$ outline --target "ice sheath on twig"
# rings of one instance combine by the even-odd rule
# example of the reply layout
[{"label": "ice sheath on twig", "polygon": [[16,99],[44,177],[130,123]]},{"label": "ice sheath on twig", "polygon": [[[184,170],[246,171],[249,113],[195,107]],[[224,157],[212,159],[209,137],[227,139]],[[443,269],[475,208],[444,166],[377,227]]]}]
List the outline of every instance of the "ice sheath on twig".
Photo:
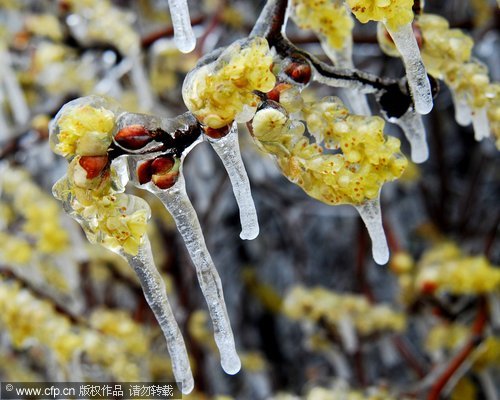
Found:
[{"label": "ice sheath on twig", "polygon": [[386,28],[393,40],[402,57],[405,66],[408,83],[413,99],[416,111],[420,114],[427,114],[432,110],[433,104],[432,94],[429,80],[422,60],[417,42],[413,32],[412,24],[409,23],[396,30],[392,30],[386,24]]},{"label": "ice sheath on twig", "polygon": [[200,286],[207,303],[210,315],[213,323],[215,340],[220,352],[222,367],[227,374],[236,374],[241,369],[241,363],[236,351],[234,339],[223,295],[223,291],[220,278],[206,246],[202,231],[195,211],[186,192],[185,183],[181,168],[177,182],[170,189],[154,191],[155,195],[160,199],[175,220],[177,228],[183,238],[196,270]]},{"label": "ice sheath on twig", "polygon": [[230,179],[235,197],[237,201],[240,211],[240,218],[242,230],[240,234],[241,239],[251,240],[257,237],[259,233],[259,226],[255,207],[250,188],[250,183],[240,154],[237,123],[234,122],[228,134],[220,139],[207,139],[222,161]]},{"label": "ice sheath on twig", "polygon": [[194,381],[190,367],[189,360],[184,341],[168,300],[164,281],[160,274],[155,266],[148,236],[144,235],[137,255],[131,255],[121,250],[119,254],[129,263],[134,270],[141,284],[146,299],[158,322],[165,336],[172,364],[174,374],[176,381],[181,383],[181,387],[182,393],[187,394],[191,392],[194,386]]}]

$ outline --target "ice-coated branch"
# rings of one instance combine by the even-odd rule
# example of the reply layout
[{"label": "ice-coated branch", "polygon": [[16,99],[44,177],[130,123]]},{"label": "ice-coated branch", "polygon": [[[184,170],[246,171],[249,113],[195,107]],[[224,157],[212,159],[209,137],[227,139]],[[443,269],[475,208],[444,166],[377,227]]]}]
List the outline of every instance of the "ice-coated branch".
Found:
[{"label": "ice-coated branch", "polygon": [[196,39],[191,24],[187,0],[168,0],[172,22],[174,30],[174,40],[177,47],[182,53],[189,53],[196,47]]},{"label": "ice-coated branch", "polygon": [[184,341],[178,325],[174,316],[169,302],[167,296],[165,284],[160,274],[155,266],[149,240],[145,234],[144,236],[137,255],[131,255],[121,250],[120,255],[131,265],[138,277],[144,292],[145,297],[159,324],[165,336],[172,364],[174,374],[176,381],[181,383],[181,389],[184,394],[190,393],[194,386],[194,382]]},{"label": "ice-coated branch", "polygon": [[379,198],[370,200],[360,205],[355,207],[360,215],[367,229],[372,241],[372,252],[375,262],[380,265],[387,263],[389,259],[389,251],[385,234],[382,223],[380,204]]},{"label": "ice-coated branch", "polygon": [[432,109],[433,105],[433,101],[430,83],[422,60],[417,42],[412,28],[412,24],[410,23],[400,27],[398,30],[391,30],[389,26],[385,26],[402,57],[406,71],[408,83],[413,99],[416,111],[420,114],[428,114]]},{"label": "ice-coated branch", "polygon": [[202,231],[195,211],[186,192],[184,179],[181,171],[178,179],[174,186],[166,190],[154,192],[171,214],[175,221],[178,229],[182,236],[197,272],[199,283],[207,303],[210,315],[213,323],[215,340],[220,352],[222,369],[229,374],[235,374],[241,369],[241,362],[236,352],[234,339],[223,295],[223,291],[220,278],[206,246]]},{"label": "ice-coated branch", "polygon": [[[346,88],[358,90],[364,93],[375,93],[384,114],[390,117],[400,117],[414,105],[411,96],[407,93],[405,80],[399,80],[378,76],[354,69],[347,69],[329,65],[319,60],[310,54],[296,47],[286,38],[285,29],[288,16],[289,0],[268,0],[250,36],[262,36],[268,40],[270,47],[274,47],[279,56],[286,58],[299,55],[307,60],[313,69],[313,79],[329,86]],[[406,51],[408,63],[407,71],[411,69],[409,75],[415,76],[418,80],[407,78],[413,94],[415,86],[414,82],[418,82],[421,97],[415,96],[415,109],[422,114],[429,112],[432,107],[432,85],[436,85],[434,81],[429,82],[429,77],[417,67],[416,56],[421,62],[419,50],[412,32],[410,32],[415,45],[404,43],[410,48]],[[404,37],[408,33],[404,30],[398,33]]]},{"label": "ice-coated branch", "polygon": [[241,239],[251,240],[257,237],[259,233],[259,226],[255,207],[251,192],[249,180],[240,153],[238,137],[238,129],[235,121],[227,135],[219,139],[209,139],[209,142],[221,159],[228,174],[232,185],[234,194],[240,210],[240,218],[242,230],[240,234]]}]

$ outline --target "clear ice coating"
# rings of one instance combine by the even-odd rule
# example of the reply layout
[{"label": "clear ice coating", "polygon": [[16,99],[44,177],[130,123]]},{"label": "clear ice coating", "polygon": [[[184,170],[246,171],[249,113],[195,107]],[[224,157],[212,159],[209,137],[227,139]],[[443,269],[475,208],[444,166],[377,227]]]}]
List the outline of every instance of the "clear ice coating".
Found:
[{"label": "clear ice coating", "polygon": [[234,339],[223,295],[223,291],[220,278],[208,251],[196,213],[187,195],[181,168],[177,182],[170,189],[153,191],[162,202],[175,220],[177,228],[182,236],[197,272],[199,283],[207,304],[213,324],[215,341],[219,349],[221,358],[221,366],[227,374],[235,374],[241,369],[241,363],[236,351]]},{"label": "clear ice coating", "polygon": [[160,274],[155,266],[148,236],[144,235],[137,255],[133,256],[121,250],[119,254],[131,265],[138,277],[144,292],[145,297],[159,324],[165,336],[172,364],[174,374],[176,381],[181,383],[181,387],[182,393],[187,394],[193,390],[194,386],[194,382],[184,341],[178,325],[174,316],[169,302],[167,296],[165,284]]},{"label": "clear ice coating", "polygon": [[455,109],[455,119],[458,124],[462,126],[468,126],[472,121],[472,112],[468,104],[466,97],[462,95],[458,94],[453,90],[451,90],[453,100]]},{"label": "clear ice coating", "polygon": [[402,57],[405,66],[408,82],[415,106],[416,111],[420,114],[428,114],[431,110],[433,106],[433,102],[430,84],[420,53],[416,39],[413,33],[412,24],[410,23],[401,27],[396,31],[391,30],[387,25],[386,28],[393,40]]},{"label": "clear ice coating", "polygon": [[187,0],[168,0],[170,13],[174,30],[174,42],[179,50],[184,53],[189,53],[196,47],[196,39],[191,24]]},{"label": "clear ice coating", "polygon": [[405,112],[405,114],[398,119],[391,119],[390,121],[395,123],[400,126],[411,146],[411,158],[414,163],[423,163],[428,159],[429,153],[425,128],[421,116],[410,109]]},{"label": "clear ice coating", "polygon": [[[329,45],[325,38],[321,38],[320,41],[322,47],[325,53],[330,59],[336,67],[346,69],[353,69],[354,67],[352,56],[352,38],[348,38],[344,43],[344,46],[340,49],[335,49]],[[371,115],[371,111],[365,94],[355,89],[344,89],[342,93],[350,106],[351,111],[358,115]]]},{"label": "clear ice coating", "polygon": [[473,124],[475,140],[479,141],[490,136],[490,128],[489,123],[486,106],[478,109],[474,109],[472,113],[472,124]]},{"label": "clear ice coating", "polygon": [[386,264],[389,259],[389,251],[383,226],[382,221],[380,204],[380,200],[378,197],[377,199],[369,200],[360,205],[356,206],[355,207],[360,215],[367,228],[370,237],[372,242],[372,252],[375,262],[380,265]]},{"label": "clear ice coating", "polygon": [[338,322],[338,328],[339,334],[341,338],[342,343],[345,348],[346,352],[350,354],[354,353],[358,347],[358,339],[356,331],[352,320],[349,316],[345,315],[340,318]]},{"label": "clear ice coating", "polygon": [[208,140],[222,161],[230,179],[235,197],[240,210],[240,218],[242,230],[240,234],[240,239],[249,240],[256,238],[259,233],[259,227],[257,215],[251,192],[249,180],[240,153],[238,137],[238,128],[236,123],[233,123],[230,132],[225,136],[219,139],[210,139]]}]

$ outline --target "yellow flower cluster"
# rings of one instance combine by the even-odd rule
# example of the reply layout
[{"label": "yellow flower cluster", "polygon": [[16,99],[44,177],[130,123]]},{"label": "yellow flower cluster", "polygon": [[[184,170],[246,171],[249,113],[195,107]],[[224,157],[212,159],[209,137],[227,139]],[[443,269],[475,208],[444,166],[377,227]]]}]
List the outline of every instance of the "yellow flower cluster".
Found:
[{"label": "yellow flower cluster", "polygon": [[418,19],[418,25],[422,31],[423,41],[421,52],[424,63],[429,74],[440,79],[445,79],[447,75],[459,65],[469,61],[474,43],[472,39],[459,29],[450,29],[448,21],[444,18],[437,15],[429,14],[422,14]]},{"label": "yellow flower cluster", "polygon": [[273,89],[276,79],[271,70],[273,59],[270,53],[268,42],[264,39],[257,36],[246,41],[239,41],[228,47],[216,62],[198,68],[188,75],[185,81],[183,89],[183,96],[185,104],[201,123],[211,128],[217,129],[231,124],[235,119],[244,123],[252,118],[260,98],[252,92],[255,91],[267,92]]},{"label": "yellow flower cluster", "polygon": [[[150,212],[147,203],[141,199],[122,193],[118,193],[113,187],[111,175],[116,175],[112,167],[110,174],[90,180],[89,184],[96,184],[95,188],[83,186],[78,180],[80,156],[76,156],[68,168],[68,175],[60,180],[54,185],[53,192],[58,199],[67,203],[73,211],[73,215],[80,221],[89,241],[93,243],[99,243],[113,251],[119,251],[120,248],[127,253],[133,255],[137,255],[143,236],[146,232]],[[133,202],[134,210],[129,209],[129,204]],[[130,197],[135,198],[132,202]]]},{"label": "yellow flower cluster", "polygon": [[437,292],[445,292],[457,295],[469,295],[491,293],[500,288],[500,269],[492,264],[483,256],[468,256],[462,253],[456,244],[449,242],[439,244],[425,252],[419,262],[414,264],[408,254],[397,256],[391,267],[399,276],[403,299],[408,302],[421,293],[430,294]]},{"label": "yellow flower cluster", "polygon": [[343,318],[349,318],[360,336],[366,336],[376,332],[387,331],[394,331],[399,332],[404,331],[406,325],[405,314],[394,311],[387,305],[371,305],[364,296],[338,293],[319,287],[308,289],[301,286],[295,286],[286,296],[284,300],[283,311],[289,318],[296,320],[308,320],[316,323],[322,321],[332,327],[337,326]]},{"label": "yellow flower cluster", "polygon": [[464,344],[469,339],[470,333],[470,328],[464,325],[456,323],[450,324],[439,324],[433,327],[429,332],[426,338],[425,345],[426,350],[431,353],[443,350],[453,351]]},{"label": "yellow flower cluster", "polygon": [[[444,350],[452,353],[464,345],[471,337],[471,328],[465,325],[457,323],[452,323],[448,324],[442,324],[434,326],[429,332],[426,339],[425,346],[427,351],[432,352],[440,351]],[[500,365],[500,337],[492,335],[488,335],[483,343],[478,348],[475,352],[473,358],[475,369],[482,369],[491,366]]]},{"label": "yellow flower cluster", "polygon": [[7,281],[0,279],[0,326],[9,333],[10,339],[14,348],[20,350],[36,344],[51,350],[62,367],[69,365],[71,360],[75,354],[84,353],[90,362],[100,366],[110,373],[116,381],[139,381],[148,375],[140,371],[139,364],[140,360],[152,358],[153,354],[149,352],[150,338],[127,314],[121,311],[97,310],[90,316],[90,328],[82,323],[74,323],[69,318],[55,310],[53,304],[49,301],[36,298],[31,292]]},{"label": "yellow flower cluster", "polygon": [[65,202],[82,225],[90,241],[100,243],[112,250],[117,251],[121,248],[127,253],[133,255],[137,254],[143,236],[146,232],[149,208],[146,202],[139,198],[121,193],[124,189],[116,172],[109,164],[106,157],[108,147],[112,139],[111,133],[114,126],[114,113],[104,108],[97,108],[88,104],[82,104],[66,108],[55,122],[55,133],[52,134],[54,151],[72,160],[69,165],[67,175],[54,185],[53,192],[58,199]]},{"label": "yellow flower cluster", "polygon": [[[79,58],[77,53],[71,48],[60,42],[42,41],[36,45],[33,55],[32,62],[29,69],[20,72],[19,77],[29,101],[41,101],[41,96],[40,87],[44,88],[43,93],[46,92],[51,95],[62,95],[66,93],[90,93],[93,89],[96,83],[95,76],[89,73],[88,62]],[[65,79],[60,79],[62,75]],[[57,70],[57,74],[53,73]]]},{"label": "yellow flower cluster", "polygon": [[[291,120],[280,110],[269,108],[258,111],[252,122],[253,134],[262,149],[276,157],[280,167],[287,178],[300,186],[312,197],[331,205],[340,204],[351,204],[358,205],[370,199],[376,199],[383,184],[399,177],[404,171],[408,161],[400,152],[400,141],[393,137],[385,137],[383,133],[384,122],[380,117],[351,115],[338,98],[326,98],[320,101],[304,103],[295,95],[285,96],[285,91],[280,98],[280,103],[291,112],[301,109],[309,131],[317,141],[313,143],[303,135],[304,126]],[[324,153],[321,143],[326,149],[341,150],[336,153]]]},{"label": "yellow flower cluster", "polygon": [[90,316],[90,326],[98,331],[110,336],[122,342],[125,351],[138,357],[142,357],[146,355],[148,351],[148,338],[141,326],[132,319],[128,313],[122,310],[111,310],[102,308],[94,310]]},{"label": "yellow flower cluster", "polygon": [[158,41],[153,47],[153,54],[149,61],[149,73],[151,84],[151,88],[158,94],[165,94],[177,87],[181,74],[186,74],[195,66],[196,60],[194,53],[185,54],[179,51],[173,42],[165,40],[165,41]]},{"label": "yellow flower cluster", "polygon": [[111,1],[107,0],[67,0],[67,3],[73,11],[80,15],[87,20],[86,33],[85,40],[92,43],[112,43],[123,55],[138,54],[140,47],[140,39],[133,25],[134,17],[130,14],[113,5]]},{"label": "yellow flower cluster", "polygon": [[83,104],[68,109],[58,118],[57,123],[58,133],[51,142],[54,152],[65,157],[70,159],[76,155],[93,156],[106,155],[109,146],[112,140],[112,132],[114,125],[115,117],[112,111],[102,108],[97,108],[87,104]]},{"label": "yellow flower cluster", "polygon": [[0,249],[0,259],[5,263],[9,263],[25,265],[29,263],[33,256],[31,244],[25,239],[8,234],[4,232],[0,232],[0,243],[2,243],[2,247]]},{"label": "yellow flower cluster", "polygon": [[325,39],[328,45],[334,49],[342,49],[346,41],[351,37],[351,33],[354,25],[353,21],[345,6],[343,1],[335,0],[292,0],[294,14],[293,16],[294,20],[301,29],[311,29],[319,36]]},{"label": "yellow flower cluster", "polygon": [[55,41],[59,41],[63,39],[63,33],[61,25],[59,21],[55,15],[49,14],[31,14],[26,17],[25,22],[26,29],[31,33],[37,36],[43,36]]},{"label": "yellow flower cluster", "polygon": [[35,372],[34,367],[32,370],[28,364],[24,359],[4,348],[4,350],[0,349],[0,376],[7,381],[16,382],[41,382],[43,379],[40,373]]},{"label": "yellow flower cluster", "polygon": [[8,283],[0,278],[0,325],[8,332],[14,348],[21,349],[28,345],[30,341],[35,340],[39,343],[53,350],[59,362],[64,363],[69,361],[77,348],[81,347],[83,343],[82,338],[73,331],[69,320],[55,311],[52,303],[36,299],[31,293],[17,285]]},{"label": "yellow flower cluster", "polygon": [[6,201],[5,205],[11,209],[12,213],[22,218],[22,232],[26,237],[34,240],[34,250],[27,239],[19,237],[15,238],[6,233],[1,235],[10,237],[6,241],[6,246],[0,251],[7,260],[23,264],[29,262],[32,250],[38,251],[44,254],[58,253],[67,249],[69,244],[68,234],[61,224],[59,207],[52,197],[44,192],[31,178],[27,172],[18,168],[10,167],[2,172],[3,176],[0,180],[0,191]]},{"label": "yellow flower cluster", "polygon": [[396,30],[402,26],[412,22],[414,15],[412,10],[413,0],[346,0],[353,13],[360,22],[365,23],[372,20],[386,23],[391,30]]},{"label": "yellow flower cluster", "polygon": [[475,368],[480,369],[490,366],[500,366],[500,337],[496,336],[490,335],[485,340],[483,344],[478,349],[474,364]]}]

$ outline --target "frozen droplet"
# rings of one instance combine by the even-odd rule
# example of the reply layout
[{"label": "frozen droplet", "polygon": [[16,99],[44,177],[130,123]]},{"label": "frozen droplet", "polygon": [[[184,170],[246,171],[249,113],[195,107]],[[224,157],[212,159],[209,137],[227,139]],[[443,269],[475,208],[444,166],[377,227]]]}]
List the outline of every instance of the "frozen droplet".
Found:
[{"label": "frozen droplet", "polygon": [[358,346],[358,339],[357,335],[352,319],[348,316],[344,314],[339,320],[337,325],[340,337],[343,345],[347,353],[352,354],[357,350]]},{"label": "frozen droplet", "polygon": [[144,235],[137,255],[133,256],[121,250],[119,254],[127,260],[134,270],[138,277],[144,292],[145,297],[159,324],[165,336],[174,374],[176,381],[181,383],[182,393],[187,394],[191,392],[194,387],[194,382],[184,341],[168,300],[164,281],[154,264],[150,243],[146,235]]},{"label": "frozen droplet", "polygon": [[171,18],[174,30],[174,42],[179,50],[184,53],[189,53],[196,47],[196,39],[191,24],[187,0],[168,0]]},{"label": "frozen droplet", "polygon": [[233,123],[230,132],[222,138],[218,139],[209,139],[209,142],[216,152],[222,161],[228,173],[232,186],[234,194],[240,210],[240,218],[242,230],[240,234],[240,238],[246,240],[250,240],[257,237],[259,233],[259,226],[255,207],[250,188],[250,184],[241,156],[239,147],[237,123]]},{"label": "frozen droplet", "polygon": [[241,369],[241,363],[236,351],[234,339],[223,295],[223,291],[220,278],[208,251],[196,213],[186,193],[185,184],[181,169],[178,180],[172,188],[163,191],[157,190],[155,193],[168,210],[176,222],[177,228],[182,236],[196,270],[200,286],[207,303],[214,329],[214,338],[220,352],[222,367],[227,374],[236,374]]},{"label": "frozen droplet", "polygon": [[474,136],[476,141],[481,141],[481,140],[490,136],[490,127],[486,107],[475,109],[472,113],[472,122],[474,130]]},{"label": "frozen droplet", "polygon": [[411,146],[411,158],[413,162],[418,163],[424,162],[428,159],[429,153],[428,144],[427,144],[425,128],[421,116],[409,108],[403,116],[398,119],[391,119],[390,121],[395,123],[400,126]]},{"label": "frozen droplet", "polygon": [[382,223],[381,211],[379,198],[375,199],[369,200],[360,205],[355,206],[362,219],[366,226],[372,242],[372,254],[374,259],[377,264],[382,265],[387,263],[389,259],[389,251]]},{"label": "frozen droplet", "polygon": [[455,119],[458,124],[462,126],[468,126],[472,121],[472,112],[465,96],[458,94],[453,90],[451,90],[455,109]]},{"label": "frozen droplet", "polygon": [[386,27],[403,59],[405,66],[408,82],[415,106],[415,110],[420,114],[427,114],[432,110],[433,102],[430,83],[423,63],[421,57],[418,45],[415,37],[413,33],[412,24],[409,23],[394,31],[387,26]]},{"label": "frozen droplet", "polygon": [[30,115],[29,108],[22,90],[16,75],[11,66],[11,59],[8,51],[0,52],[0,80],[2,80],[4,85],[7,97],[10,103],[10,107],[15,121],[18,125],[22,125],[28,122]]}]

